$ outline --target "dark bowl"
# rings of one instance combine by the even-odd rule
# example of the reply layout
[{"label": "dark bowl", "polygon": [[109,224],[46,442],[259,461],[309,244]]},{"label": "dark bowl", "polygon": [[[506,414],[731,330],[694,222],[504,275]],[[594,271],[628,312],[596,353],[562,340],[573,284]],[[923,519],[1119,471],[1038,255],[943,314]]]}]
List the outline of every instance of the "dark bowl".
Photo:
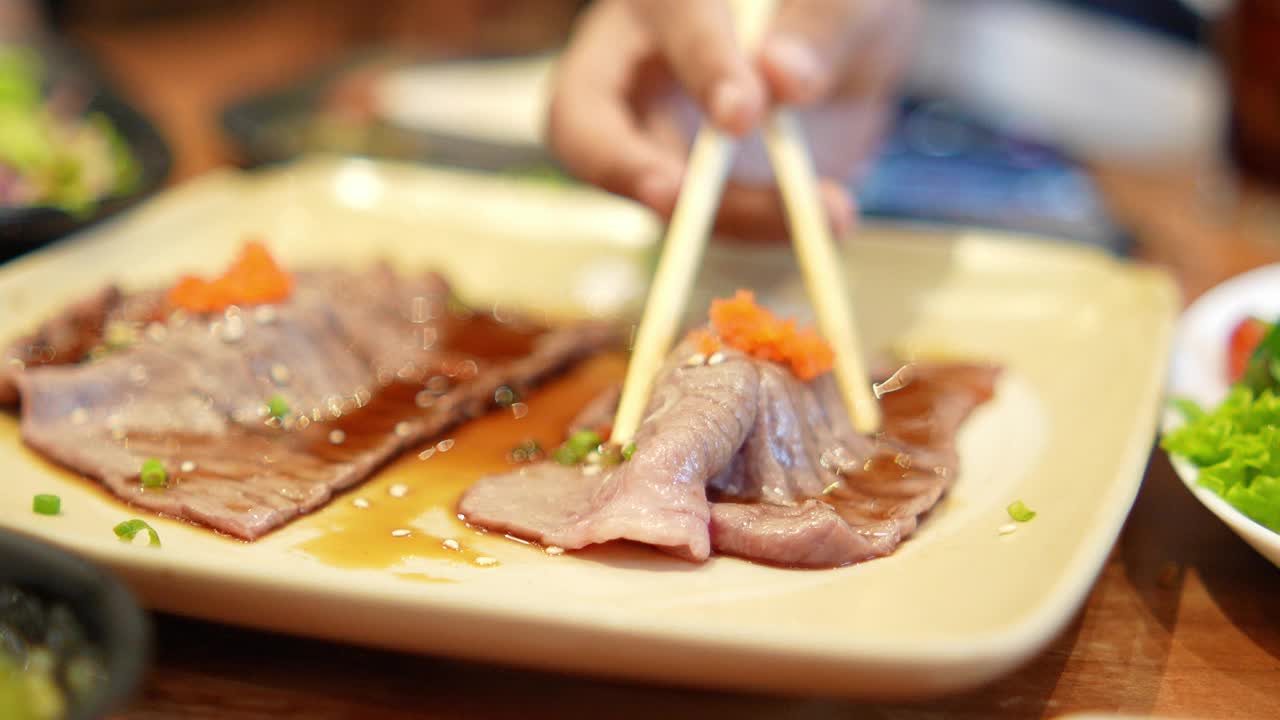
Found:
[{"label": "dark bowl", "polygon": [[133,206],[161,189],[169,176],[172,160],[169,148],[157,129],[148,119],[118,95],[95,63],[87,56],[65,46],[42,46],[39,51],[47,63],[49,74],[62,79],[71,78],[89,94],[86,111],[103,113],[114,125],[132,152],[140,167],[140,183],[129,194],[102,198],[86,213],[77,216],[51,206],[31,206],[16,208],[0,208],[0,262],[40,247],[113,216]]},{"label": "dark bowl", "polygon": [[151,630],[145,614],[133,596],[120,581],[95,565],[77,556],[26,536],[0,530],[0,585],[14,585],[49,604],[60,603],[68,607],[83,629],[89,643],[101,653],[107,676],[106,680],[88,694],[82,703],[72,706],[67,717],[72,720],[85,720],[105,717],[118,710],[135,695],[142,681],[151,656]]}]

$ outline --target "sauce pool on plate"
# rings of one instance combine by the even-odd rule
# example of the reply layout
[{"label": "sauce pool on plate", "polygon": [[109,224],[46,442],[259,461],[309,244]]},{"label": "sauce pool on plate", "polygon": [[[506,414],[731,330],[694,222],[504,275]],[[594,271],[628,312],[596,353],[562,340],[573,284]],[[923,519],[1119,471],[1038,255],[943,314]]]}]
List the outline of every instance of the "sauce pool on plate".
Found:
[{"label": "sauce pool on plate", "polygon": [[[533,439],[545,450],[559,445],[570,422],[591,399],[623,379],[626,357],[619,353],[605,353],[587,360],[513,404],[466,423],[403,455],[371,480],[334,499],[330,505],[297,523],[304,527],[320,527],[322,534],[296,545],[297,550],[328,565],[345,568],[374,569],[393,568],[411,558],[454,560],[488,568],[497,564],[493,559],[473,547],[475,539],[484,533],[470,528],[456,516],[456,502],[461,493],[480,477],[512,468],[512,450]],[[448,515],[449,533],[426,533],[414,523],[431,512]]]}]

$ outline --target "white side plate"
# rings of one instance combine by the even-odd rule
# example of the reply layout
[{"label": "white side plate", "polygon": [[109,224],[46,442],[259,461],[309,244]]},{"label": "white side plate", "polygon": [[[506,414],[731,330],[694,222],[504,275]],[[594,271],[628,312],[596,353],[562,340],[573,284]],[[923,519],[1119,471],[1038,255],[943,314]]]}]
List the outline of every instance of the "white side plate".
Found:
[{"label": "white side plate", "polygon": [[[1190,398],[1207,408],[1218,404],[1228,393],[1226,352],[1231,332],[1242,319],[1251,315],[1267,318],[1280,317],[1280,265],[1270,265],[1236,277],[1216,287],[1202,296],[1187,309],[1178,324],[1174,342],[1169,388],[1170,395]],[[1173,457],[1173,466],[1182,480],[1198,499],[1252,547],[1280,567],[1280,535],[1249,518],[1217,494],[1197,484],[1198,468],[1180,458]],[[1166,411],[1161,428],[1167,432],[1179,419],[1174,411]]]}]

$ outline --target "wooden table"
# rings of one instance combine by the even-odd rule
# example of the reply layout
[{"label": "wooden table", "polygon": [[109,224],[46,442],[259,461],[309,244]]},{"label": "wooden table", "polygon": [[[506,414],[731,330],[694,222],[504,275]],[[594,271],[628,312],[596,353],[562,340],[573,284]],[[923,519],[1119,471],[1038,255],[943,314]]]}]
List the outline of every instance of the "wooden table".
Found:
[{"label": "wooden table", "polygon": [[[770,698],[630,685],[366,650],[231,628],[163,615],[155,617],[159,655],[143,693],[122,718],[421,717],[702,717],[1035,718],[1090,712],[1205,718],[1280,718],[1280,571],[1255,554],[1184,490],[1161,453],[1155,453],[1126,527],[1082,613],[1044,653],[1015,673],[986,688],[925,704],[892,706],[852,704],[838,700]],[[283,81],[325,60],[353,40],[332,17],[336,6],[287,1],[222,13],[177,26],[143,24],[79,29],[78,36],[100,54],[127,90],[157,120],[175,148],[178,182],[234,159],[215,127],[216,112],[233,97]],[[1100,164],[1093,169],[1117,216],[1137,233],[1139,257],[1171,268],[1190,298],[1236,272],[1280,258],[1280,227],[1266,193],[1246,193],[1247,202],[1224,206],[1206,198],[1199,169],[1189,167],[1137,170]]]}]

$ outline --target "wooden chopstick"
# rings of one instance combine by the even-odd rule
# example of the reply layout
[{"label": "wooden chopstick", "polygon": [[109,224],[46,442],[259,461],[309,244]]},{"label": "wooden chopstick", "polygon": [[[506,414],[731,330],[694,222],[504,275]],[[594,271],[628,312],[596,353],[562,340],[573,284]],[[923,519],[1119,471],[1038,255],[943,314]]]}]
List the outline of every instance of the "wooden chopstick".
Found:
[{"label": "wooden chopstick", "polygon": [[817,176],[799,123],[790,111],[778,109],[765,121],[764,134],[768,155],[783,196],[792,241],[821,332],[833,349],[835,375],[856,430],[863,433],[877,432],[880,428],[882,417],[862,355],[857,327],[852,309],[852,299],[843,277],[844,265],[836,248],[819,192]]},{"label": "wooden chopstick", "polygon": [[[622,445],[630,441],[638,428],[656,376],[673,341],[697,273],[730,164],[734,142],[706,124],[699,131],[637,333],[610,439]],[[818,191],[816,175],[799,127],[788,111],[774,111],[765,127],[765,140],[784,198],[793,242],[822,333],[832,345],[835,356],[835,373],[856,430],[872,433],[880,428],[881,414],[869,381],[840,264]],[[754,47],[774,9],[773,0],[741,0],[733,5],[743,47]]]},{"label": "wooden chopstick", "polygon": [[[697,134],[635,339],[610,439],[624,445],[632,439],[641,421],[651,393],[653,383],[678,330],[693,282],[696,276],[730,165],[735,141],[705,122]],[[740,43],[747,48],[754,48],[773,13],[775,0],[741,0],[734,4],[734,18]]]}]

